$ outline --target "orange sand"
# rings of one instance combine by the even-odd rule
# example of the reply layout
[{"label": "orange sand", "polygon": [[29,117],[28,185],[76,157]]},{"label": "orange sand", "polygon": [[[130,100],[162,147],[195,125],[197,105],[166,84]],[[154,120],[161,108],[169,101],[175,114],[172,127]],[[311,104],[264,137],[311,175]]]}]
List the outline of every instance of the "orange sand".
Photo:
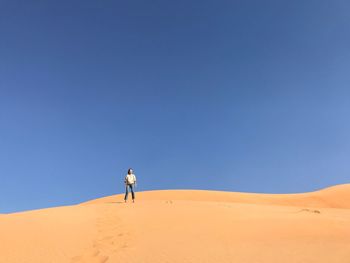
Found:
[{"label": "orange sand", "polygon": [[124,203],[122,195],[109,196],[77,205],[9,214],[0,216],[0,263],[19,263],[110,262],[145,263],[185,262],[275,263],[350,263],[350,184],[332,187],[314,192],[298,194],[257,194],[194,190],[169,190],[142,192],[138,193],[136,203]]}]

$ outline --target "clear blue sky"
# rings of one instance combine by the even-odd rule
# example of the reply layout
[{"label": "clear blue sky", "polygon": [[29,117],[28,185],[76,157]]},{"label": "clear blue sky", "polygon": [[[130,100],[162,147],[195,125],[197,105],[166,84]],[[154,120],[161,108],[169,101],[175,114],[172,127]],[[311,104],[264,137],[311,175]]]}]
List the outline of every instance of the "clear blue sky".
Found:
[{"label": "clear blue sky", "polygon": [[350,5],[348,1],[257,1],[162,1],[30,1],[0,0],[0,213],[78,203],[87,200],[123,192],[123,178],[128,167],[133,167],[139,182],[138,190],[169,189],[210,189],[230,191],[273,193],[305,192],[350,181],[350,73]]}]

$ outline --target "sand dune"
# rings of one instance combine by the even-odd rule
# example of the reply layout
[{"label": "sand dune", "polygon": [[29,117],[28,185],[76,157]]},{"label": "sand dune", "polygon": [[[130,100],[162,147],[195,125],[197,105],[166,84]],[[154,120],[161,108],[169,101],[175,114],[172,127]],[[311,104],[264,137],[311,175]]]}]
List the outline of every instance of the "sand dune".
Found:
[{"label": "sand dune", "polygon": [[[295,194],[260,194],[231,192],[215,191],[199,190],[163,190],[142,192],[138,194],[138,197],[143,200],[160,200],[170,199],[174,200],[195,201],[229,202],[255,204],[280,205],[294,206],[313,207],[338,208],[350,208],[350,184],[343,185],[339,185],[320,190],[315,192]],[[117,198],[122,199],[122,195],[120,196],[110,196],[96,199],[82,204],[93,204],[110,202]]]},{"label": "sand dune", "polygon": [[72,206],[45,209],[5,215],[0,215],[0,262],[8,263],[17,262],[29,263],[64,262],[128,262],[132,263],[165,262],[205,262],[270,263],[275,262],[350,263],[350,183],[328,188],[315,192],[296,194],[258,194],[196,190],[173,190],[151,191],[137,193],[137,202],[124,204],[122,195],[109,196]]}]

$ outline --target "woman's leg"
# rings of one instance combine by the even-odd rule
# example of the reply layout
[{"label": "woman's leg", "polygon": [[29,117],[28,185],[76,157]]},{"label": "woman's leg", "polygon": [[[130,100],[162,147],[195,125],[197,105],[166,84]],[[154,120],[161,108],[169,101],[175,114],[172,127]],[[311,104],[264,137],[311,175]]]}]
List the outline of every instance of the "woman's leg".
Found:
[{"label": "woman's leg", "polygon": [[128,186],[126,183],[126,190],[124,200],[126,201],[128,197]]},{"label": "woman's leg", "polygon": [[133,183],[131,186],[130,184],[130,187],[132,195],[132,199],[134,200],[135,198],[134,187]]}]

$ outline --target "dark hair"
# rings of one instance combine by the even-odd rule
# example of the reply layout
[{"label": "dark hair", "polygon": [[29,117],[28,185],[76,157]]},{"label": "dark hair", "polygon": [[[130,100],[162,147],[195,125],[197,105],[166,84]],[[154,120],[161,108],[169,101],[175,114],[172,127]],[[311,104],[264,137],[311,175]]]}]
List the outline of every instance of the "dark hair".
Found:
[{"label": "dark hair", "polygon": [[128,174],[131,174],[132,168],[129,168],[128,170]]}]

